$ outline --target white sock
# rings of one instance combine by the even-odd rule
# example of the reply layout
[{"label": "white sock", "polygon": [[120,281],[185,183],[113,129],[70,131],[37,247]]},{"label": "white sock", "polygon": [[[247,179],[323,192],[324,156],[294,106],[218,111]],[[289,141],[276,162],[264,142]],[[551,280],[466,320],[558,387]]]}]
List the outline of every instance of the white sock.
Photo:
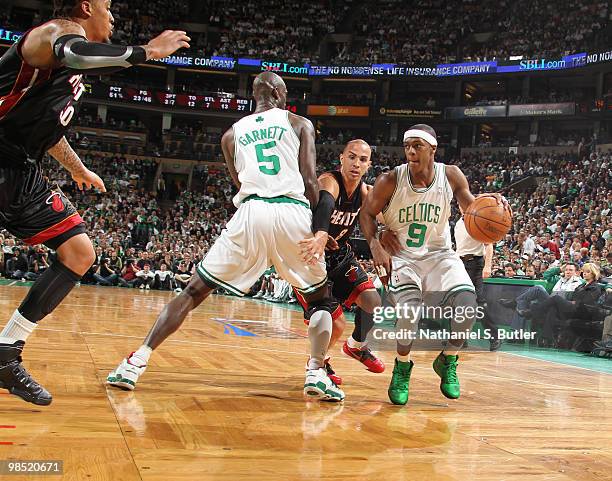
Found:
[{"label": "white sock", "polygon": [[401,355],[397,354],[396,357],[397,360],[401,362],[409,362],[410,360],[410,353],[406,355]]},{"label": "white sock", "polygon": [[0,343],[7,344],[12,344],[18,341],[26,341],[29,336],[38,325],[29,321],[16,309],[11,318],[0,334]]},{"label": "white sock", "polygon": [[310,358],[308,362],[308,370],[315,370],[324,367],[324,362],[319,359],[315,358]]},{"label": "white sock", "polygon": [[144,365],[148,364],[148,362],[152,352],[152,350],[149,346],[143,345],[132,355],[136,364]]},{"label": "white sock", "polygon": [[309,324],[308,332],[310,343],[310,359],[308,363],[308,370],[317,369],[323,367],[327,352],[331,336],[332,324],[332,319],[331,314],[324,310],[319,310],[312,314]]},{"label": "white sock", "polygon": [[350,348],[359,349],[360,349],[364,346],[365,342],[361,342],[357,341],[351,336],[347,339],[347,343]]}]

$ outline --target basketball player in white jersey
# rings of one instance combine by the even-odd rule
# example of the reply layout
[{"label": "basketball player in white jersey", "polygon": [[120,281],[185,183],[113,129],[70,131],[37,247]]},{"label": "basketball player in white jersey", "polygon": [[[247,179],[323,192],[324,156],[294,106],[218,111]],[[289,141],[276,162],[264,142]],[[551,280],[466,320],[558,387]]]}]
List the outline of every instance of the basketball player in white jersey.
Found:
[{"label": "basketball player in white jersey", "polygon": [[[324,364],[332,329],[332,313],[338,304],[328,294],[326,269],[323,257],[313,264],[306,264],[301,259],[298,242],[311,235],[312,211],[318,204],[319,192],[315,169],[316,156],[314,127],[310,121],[285,110],[287,90],[283,80],[273,72],[263,72],[256,77],[253,87],[257,107],[254,113],[241,119],[222,136],[222,148],[229,172],[239,191],[233,200],[238,209],[206,256],[197,267],[198,276],[194,276],[184,291],[164,308],[141,347],[122,361],[118,368],[108,375],[106,383],[125,389],[133,390],[139,376],[144,373],[151,352],[182,325],[187,314],[201,303],[217,286],[243,297],[269,266],[273,265],[278,273],[302,294],[310,306],[309,336],[311,349],[304,390],[308,398],[342,402],[345,393],[327,376]],[[328,235],[324,232],[315,235]]]},{"label": "basketball player in white jersey", "polygon": [[[397,305],[409,307],[398,311],[397,330],[413,335],[397,341],[397,355],[388,394],[392,404],[407,404],[409,393],[409,382],[413,364],[410,358],[413,337],[417,330],[422,305],[434,303],[461,309],[464,315],[461,323],[455,317],[451,321],[451,328],[456,337],[450,340],[434,362],[433,367],[441,379],[440,388],[444,396],[455,400],[461,393],[456,371],[459,351],[473,324],[477,305],[474,287],[460,259],[452,249],[448,220],[451,210],[451,201],[454,195],[462,209],[467,209],[474,199],[464,175],[458,167],[434,162],[437,143],[435,131],[429,125],[417,124],[404,133],[404,146],[407,163],[379,176],[360,213],[360,225],[369,245],[376,265],[384,267],[387,272],[391,271],[388,288]],[[382,212],[387,227],[396,233],[402,249],[389,258],[377,237],[376,216]]]}]

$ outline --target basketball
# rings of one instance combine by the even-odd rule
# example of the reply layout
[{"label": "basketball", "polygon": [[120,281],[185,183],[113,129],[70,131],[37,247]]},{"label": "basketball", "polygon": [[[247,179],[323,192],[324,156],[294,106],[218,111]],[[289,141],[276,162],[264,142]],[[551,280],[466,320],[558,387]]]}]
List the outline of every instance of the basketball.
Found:
[{"label": "basketball", "polygon": [[499,204],[497,198],[492,195],[484,195],[477,198],[469,207],[464,215],[464,220],[467,231],[472,238],[483,243],[494,243],[500,241],[510,231],[512,224],[512,212],[507,202]]}]

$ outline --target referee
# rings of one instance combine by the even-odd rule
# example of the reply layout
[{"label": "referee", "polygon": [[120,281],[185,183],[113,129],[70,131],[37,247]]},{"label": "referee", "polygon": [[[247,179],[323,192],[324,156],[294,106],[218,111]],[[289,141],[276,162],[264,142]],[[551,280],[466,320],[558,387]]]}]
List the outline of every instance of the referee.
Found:
[{"label": "referee", "polygon": [[463,263],[467,272],[473,283],[476,291],[478,305],[484,307],[484,314],[482,321],[485,328],[490,329],[491,334],[490,345],[490,351],[495,351],[500,348],[501,342],[498,338],[498,334],[497,327],[491,319],[487,312],[484,294],[483,278],[487,278],[491,276],[493,249],[492,244],[484,244],[473,239],[468,233],[465,226],[463,217],[455,224],[455,233],[456,251]]}]

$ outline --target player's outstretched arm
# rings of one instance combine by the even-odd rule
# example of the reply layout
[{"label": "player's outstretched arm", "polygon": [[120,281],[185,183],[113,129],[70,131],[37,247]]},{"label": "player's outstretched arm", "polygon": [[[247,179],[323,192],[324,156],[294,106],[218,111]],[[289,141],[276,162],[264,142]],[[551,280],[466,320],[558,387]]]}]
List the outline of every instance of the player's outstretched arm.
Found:
[{"label": "player's outstretched arm", "polygon": [[[329,241],[334,239],[328,236],[330,225],[331,216],[334,210],[335,203],[339,195],[339,186],[337,181],[331,174],[325,173],[319,177],[318,181],[319,191],[319,200],[316,208],[313,213],[313,221],[312,230],[314,233],[314,237],[310,237],[299,242],[303,262],[312,264],[318,261],[324,254],[325,249]],[[337,248],[337,243],[334,242]]]},{"label": "player's outstretched arm", "polygon": [[232,179],[239,191],[241,187],[241,183],[235,166],[234,151],[235,153],[235,143],[233,127],[226,131],[222,137],[221,144],[222,150],[226,163],[229,172]]},{"label": "player's outstretched arm", "polygon": [[[452,165],[446,165],[446,175],[453,191],[453,194],[462,210],[466,212],[471,204],[475,200],[475,196],[471,193],[467,179],[459,167]],[[497,198],[498,204],[507,203],[507,201],[499,192],[485,195],[492,195]]]},{"label": "player's outstretched arm", "polygon": [[58,161],[71,175],[80,190],[93,188],[97,188],[102,192],[107,192],[104,183],[99,176],[85,167],[78,155],[69,144],[64,136],[59,142],[47,152]]},{"label": "player's outstretched arm", "polygon": [[[379,277],[383,278],[387,277],[390,272],[390,258],[377,237],[377,225],[376,218],[390,201],[396,186],[396,174],[394,170],[383,174],[377,178],[373,188],[366,198],[360,211],[359,220],[361,229],[370,247],[375,266],[379,272]],[[380,269],[384,268],[384,272]]]},{"label": "player's outstretched arm", "polygon": [[450,185],[453,191],[453,194],[464,213],[475,199],[473,195],[470,191],[467,179],[459,167],[452,165],[447,165],[445,170]]},{"label": "player's outstretched arm", "polygon": [[188,48],[190,39],[184,31],[166,30],[145,45],[141,46],[126,46],[92,42],[87,39],[85,30],[77,23],[67,19],[56,19],[32,30],[26,38],[21,48],[22,54],[27,63],[34,67],[41,68],[53,68],[61,65],[78,72],[89,73],[102,73],[143,63],[151,59],[160,59],[170,55],[180,48]]}]

